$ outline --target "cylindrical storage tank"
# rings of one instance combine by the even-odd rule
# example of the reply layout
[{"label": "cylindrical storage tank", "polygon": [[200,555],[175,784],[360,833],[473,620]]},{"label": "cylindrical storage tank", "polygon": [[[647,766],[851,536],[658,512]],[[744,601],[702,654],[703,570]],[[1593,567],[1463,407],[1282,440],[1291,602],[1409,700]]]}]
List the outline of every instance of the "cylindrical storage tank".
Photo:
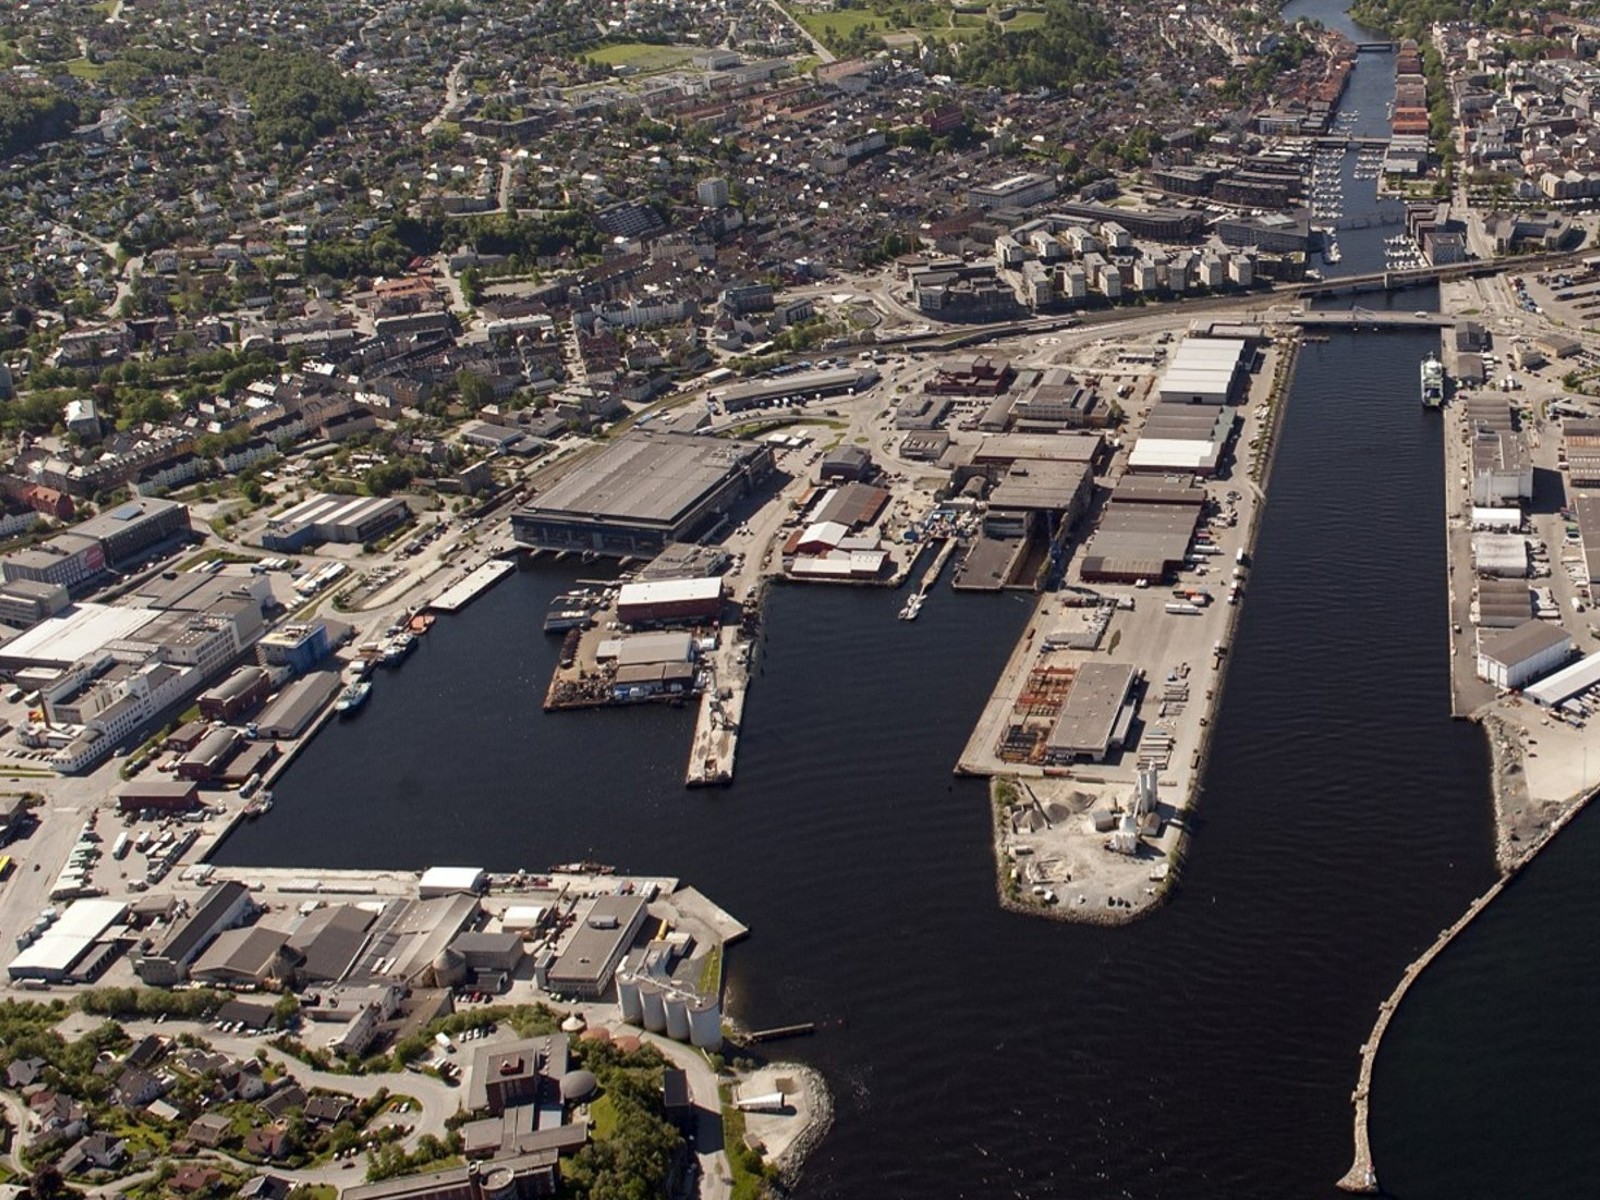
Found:
[{"label": "cylindrical storage tank", "polygon": [[623,1018],[628,1024],[641,1025],[643,1011],[639,981],[631,976],[625,978],[619,974],[617,978],[619,999]]},{"label": "cylindrical storage tank", "polygon": [[713,998],[703,998],[689,1009],[690,1029],[690,1041],[696,1047],[714,1052],[720,1050],[722,1041],[720,1002]]},{"label": "cylindrical storage tank", "polygon": [[639,985],[642,1005],[642,1025],[647,1030],[658,1033],[665,1032],[667,1021],[662,994],[658,986],[649,981],[644,981]]},{"label": "cylindrical storage tank", "polygon": [[482,1192],[483,1200],[512,1200],[516,1196],[515,1175],[509,1167],[496,1167],[488,1170],[482,1177]]},{"label": "cylindrical storage tank", "polygon": [[677,1041],[688,1041],[690,1033],[690,1025],[687,1000],[681,995],[669,995],[665,1001],[667,1035]]}]

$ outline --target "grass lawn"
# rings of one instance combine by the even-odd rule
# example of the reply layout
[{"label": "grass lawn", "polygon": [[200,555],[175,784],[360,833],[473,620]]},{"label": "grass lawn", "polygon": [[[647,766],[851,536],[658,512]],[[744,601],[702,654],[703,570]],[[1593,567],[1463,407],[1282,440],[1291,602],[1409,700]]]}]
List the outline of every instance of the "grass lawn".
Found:
[{"label": "grass lawn", "polygon": [[609,1096],[602,1095],[590,1104],[589,1114],[592,1127],[592,1136],[597,1140],[608,1138],[614,1133],[618,1123],[618,1118],[614,1105]]},{"label": "grass lawn", "polygon": [[1045,24],[1045,13],[1037,11],[1019,11],[1017,15],[1010,21],[1002,23],[1002,28],[1009,32],[1016,32],[1039,28]]},{"label": "grass lawn", "polygon": [[69,61],[66,65],[67,72],[75,78],[93,82],[101,80],[107,72],[107,67],[103,64],[96,64],[91,62],[86,58],[81,57]]},{"label": "grass lawn", "polygon": [[586,57],[595,62],[611,66],[628,66],[639,72],[644,73],[668,70],[689,62],[695,52],[692,48],[641,43],[620,43],[599,47],[586,53]]},{"label": "grass lawn", "polygon": [[858,28],[864,28],[869,31],[884,32],[891,30],[888,22],[866,10],[848,9],[818,12],[806,10],[793,13],[800,24],[814,37],[826,41],[825,30],[831,27],[836,37],[845,37]]}]

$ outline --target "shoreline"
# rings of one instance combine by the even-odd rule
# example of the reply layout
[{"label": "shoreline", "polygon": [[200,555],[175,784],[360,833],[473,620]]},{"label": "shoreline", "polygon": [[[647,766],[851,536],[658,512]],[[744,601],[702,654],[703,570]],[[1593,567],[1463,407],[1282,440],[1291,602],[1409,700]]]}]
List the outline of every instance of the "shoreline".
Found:
[{"label": "shoreline", "polygon": [[[1132,902],[1116,907],[1039,903],[1020,891],[1016,862],[1011,852],[1010,808],[999,794],[1003,781],[1026,787],[1028,781],[1049,777],[1075,778],[1072,768],[1001,772],[974,769],[968,762],[971,743],[954,770],[956,775],[987,777],[997,903],[1003,911],[1057,921],[1110,927],[1128,925],[1160,910],[1178,892],[1191,841],[1190,819],[1198,808],[1211,749],[1215,718],[1225,694],[1229,655],[1218,656],[1214,675],[1203,702],[1197,741],[1190,758],[1188,788],[1168,823],[1177,832],[1162,857],[1165,874],[1149,876],[1154,886]],[[1252,562],[1283,422],[1298,363],[1302,335],[1297,331],[1275,337],[1267,349],[1276,352],[1272,379],[1256,410],[1261,419],[1255,447],[1248,445],[1242,428],[1234,449],[1234,473],[1240,469],[1244,450],[1252,453],[1244,485],[1256,494],[1243,533],[1243,551]],[[1229,605],[1219,644],[1233,645],[1249,590],[1244,586],[1240,604]],[[997,683],[997,690],[1014,670],[1017,657],[1031,652],[1031,630],[1020,638]],[[1048,593],[1041,593],[1033,620],[1040,616]],[[981,718],[973,739],[983,730]]]}]

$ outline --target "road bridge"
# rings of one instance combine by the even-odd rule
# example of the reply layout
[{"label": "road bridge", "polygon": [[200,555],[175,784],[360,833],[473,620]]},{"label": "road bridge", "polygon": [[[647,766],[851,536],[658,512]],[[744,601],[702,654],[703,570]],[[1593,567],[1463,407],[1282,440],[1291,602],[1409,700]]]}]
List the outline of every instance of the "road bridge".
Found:
[{"label": "road bridge", "polygon": [[1336,328],[1370,330],[1411,330],[1421,328],[1444,328],[1454,325],[1453,317],[1435,313],[1414,312],[1376,311],[1353,306],[1350,310],[1336,310],[1304,311],[1290,317],[1287,322],[1307,329]]}]

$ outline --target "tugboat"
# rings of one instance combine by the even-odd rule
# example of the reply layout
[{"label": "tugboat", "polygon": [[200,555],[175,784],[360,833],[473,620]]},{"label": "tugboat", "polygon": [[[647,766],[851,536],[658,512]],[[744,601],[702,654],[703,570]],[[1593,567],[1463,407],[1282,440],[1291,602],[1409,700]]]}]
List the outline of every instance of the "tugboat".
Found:
[{"label": "tugboat", "polygon": [[1443,366],[1436,356],[1430,353],[1422,360],[1420,373],[1421,383],[1421,401],[1424,408],[1435,409],[1442,407],[1444,400],[1444,375]]},{"label": "tugboat", "polygon": [[372,685],[369,681],[359,680],[345,689],[335,703],[335,710],[343,716],[352,715],[364,705],[371,693]]}]

